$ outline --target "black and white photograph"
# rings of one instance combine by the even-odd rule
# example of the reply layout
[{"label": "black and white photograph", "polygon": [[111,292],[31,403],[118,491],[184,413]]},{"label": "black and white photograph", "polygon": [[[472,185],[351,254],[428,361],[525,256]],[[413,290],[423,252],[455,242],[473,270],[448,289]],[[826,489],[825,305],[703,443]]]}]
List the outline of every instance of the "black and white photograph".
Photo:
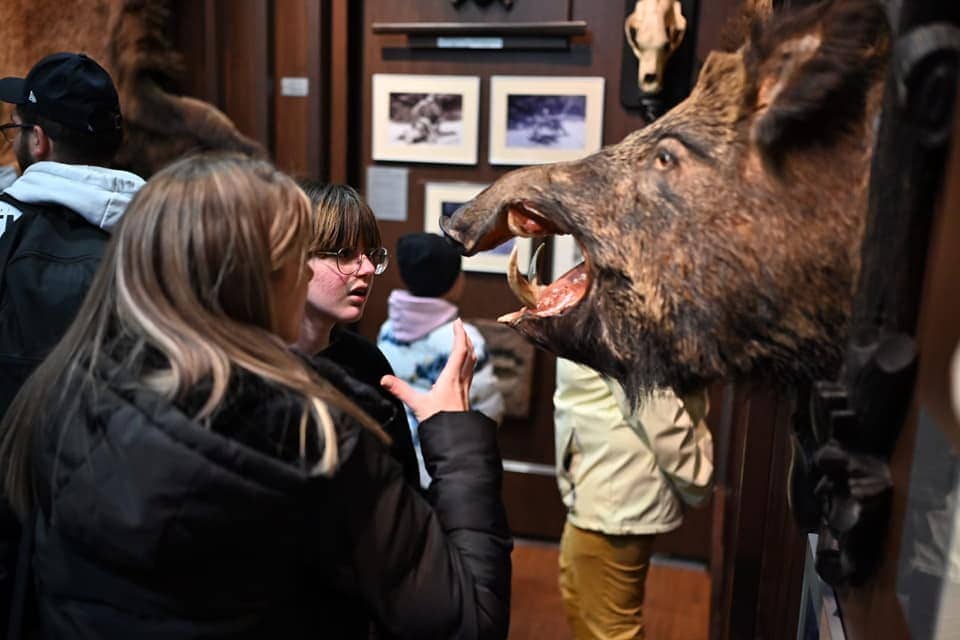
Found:
[{"label": "black and white photograph", "polygon": [[390,94],[390,137],[393,141],[414,144],[458,145],[462,143],[463,135],[463,120],[462,116],[463,96],[459,94],[429,93],[412,93],[398,92]]},{"label": "black and white photograph", "polygon": [[[489,185],[484,184],[461,182],[429,182],[425,184],[424,205],[424,231],[441,233],[439,222],[441,218],[452,215],[459,207],[472,199]],[[515,246],[518,248],[518,262],[524,270],[530,259],[531,240],[526,238],[514,238],[494,248],[463,259],[463,269],[467,271],[505,274],[509,263],[509,258]]]},{"label": "black and white photograph", "polygon": [[490,90],[490,163],[509,165],[537,164],[578,159],[598,150],[602,145],[602,126],[604,79],[597,77],[492,76]]},{"label": "black and white photograph", "polygon": [[541,147],[583,150],[585,141],[586,95],[508,95],[507,100],[507,128],[506,147],[534,148]]},{"label": "black and white photograph", "polygon": [[445,76],[390,74],[374,74],[372,82],[373,160],[454,164],[475,164],[477,160],[477,143],[479,95],[479,78],[472,76]]}]

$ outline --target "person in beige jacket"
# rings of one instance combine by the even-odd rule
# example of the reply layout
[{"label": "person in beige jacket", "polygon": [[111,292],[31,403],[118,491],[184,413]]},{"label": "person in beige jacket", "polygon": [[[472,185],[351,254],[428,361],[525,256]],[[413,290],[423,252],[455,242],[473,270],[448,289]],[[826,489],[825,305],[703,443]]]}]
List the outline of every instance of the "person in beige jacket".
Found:
[{"label": "person in beige jacket", "polygon": [[642,611],[645,581],[655,536],[680,527],[685,504],[696,505],[708,498],[713,482],[713,441],[703,419],[707,411],[706,394],[682,399],[669,390],[658,390],[643,399],[635,411],[631,409],[621,386],[585,366],[558,358],[556,391],[554,396],[557,479],[568,514],[561,541],[560,560],[560,590],[575,639],[629,640],[645,638]]}]

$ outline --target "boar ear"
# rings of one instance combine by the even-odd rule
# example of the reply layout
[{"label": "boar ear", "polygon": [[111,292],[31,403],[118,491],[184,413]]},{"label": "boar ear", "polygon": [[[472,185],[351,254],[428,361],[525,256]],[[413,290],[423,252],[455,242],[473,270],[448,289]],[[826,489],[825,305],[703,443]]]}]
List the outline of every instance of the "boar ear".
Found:
[{"label": "boar ear", "polygon": [[829,145],[836,137],[861,123],[864,118],[868,91],[882,68],[887,48],[887,22],[882,8],[876,0],[836,0],[807,8],[792,15],[774,20],[767,28],[755,26],[745,53],[745,59],[751,86],[747,96],[748,103],[753,102],[752,138],[765,158],[776,164],[783,153],[798,146]]}]

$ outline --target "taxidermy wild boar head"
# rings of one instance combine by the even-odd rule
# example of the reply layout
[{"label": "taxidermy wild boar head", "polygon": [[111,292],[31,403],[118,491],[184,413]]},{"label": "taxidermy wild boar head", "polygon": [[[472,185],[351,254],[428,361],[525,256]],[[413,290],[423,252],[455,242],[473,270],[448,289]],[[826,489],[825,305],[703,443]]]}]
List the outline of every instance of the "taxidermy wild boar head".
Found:
[{"label": "taxidermy wild boar head", "polygon": [[667,61],[683,40],[686,30],[686,20],[682,13],[680,0],[637,0],[633,11],[626,19],[624,27],[627,40],[638,61],[638,85],[644,93],[658,93],[662,88],[663,73]]},{"label": "taxidermy wild boar head", "polygon": [[501,318],[536,343],[561,356],[579,361],[619,380],[635,397],[651,387],[670,386],[684,392],[724,376],[761,376],[786,381],[833,373],[839,364],[859,262],[870,162],[888,40],[885,13],[872,0],[840,0],[807,8],[754,29],[747,43],[734,53],[714,52],[708,57],[690,97],[649,126],[582,160],[523,168],[507,174],[440,223],[467,255],[494,247],[513,236],[536,237],[572,233],[585,261],[547,286],[527,280],[514,269],[509,279],[525,307]]}]

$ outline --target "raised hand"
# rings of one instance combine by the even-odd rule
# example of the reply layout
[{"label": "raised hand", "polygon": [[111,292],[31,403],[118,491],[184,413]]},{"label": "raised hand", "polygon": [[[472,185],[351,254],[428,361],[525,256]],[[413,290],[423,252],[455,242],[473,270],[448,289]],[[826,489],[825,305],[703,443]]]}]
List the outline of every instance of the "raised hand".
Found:
[{"label": "raised hand", "polygon": [[454,340],[450,356],[440,375],[429,392],[425,393],[417,391],[404,381],[392,375],[386,375],[381,380],[381,385],[412,409],[418,421],[422,422],[439,411],[469,411],[469,393],[474,370],[477,360],[473,345],[463,327],[462,322],[459,318],[453,322]]}]

